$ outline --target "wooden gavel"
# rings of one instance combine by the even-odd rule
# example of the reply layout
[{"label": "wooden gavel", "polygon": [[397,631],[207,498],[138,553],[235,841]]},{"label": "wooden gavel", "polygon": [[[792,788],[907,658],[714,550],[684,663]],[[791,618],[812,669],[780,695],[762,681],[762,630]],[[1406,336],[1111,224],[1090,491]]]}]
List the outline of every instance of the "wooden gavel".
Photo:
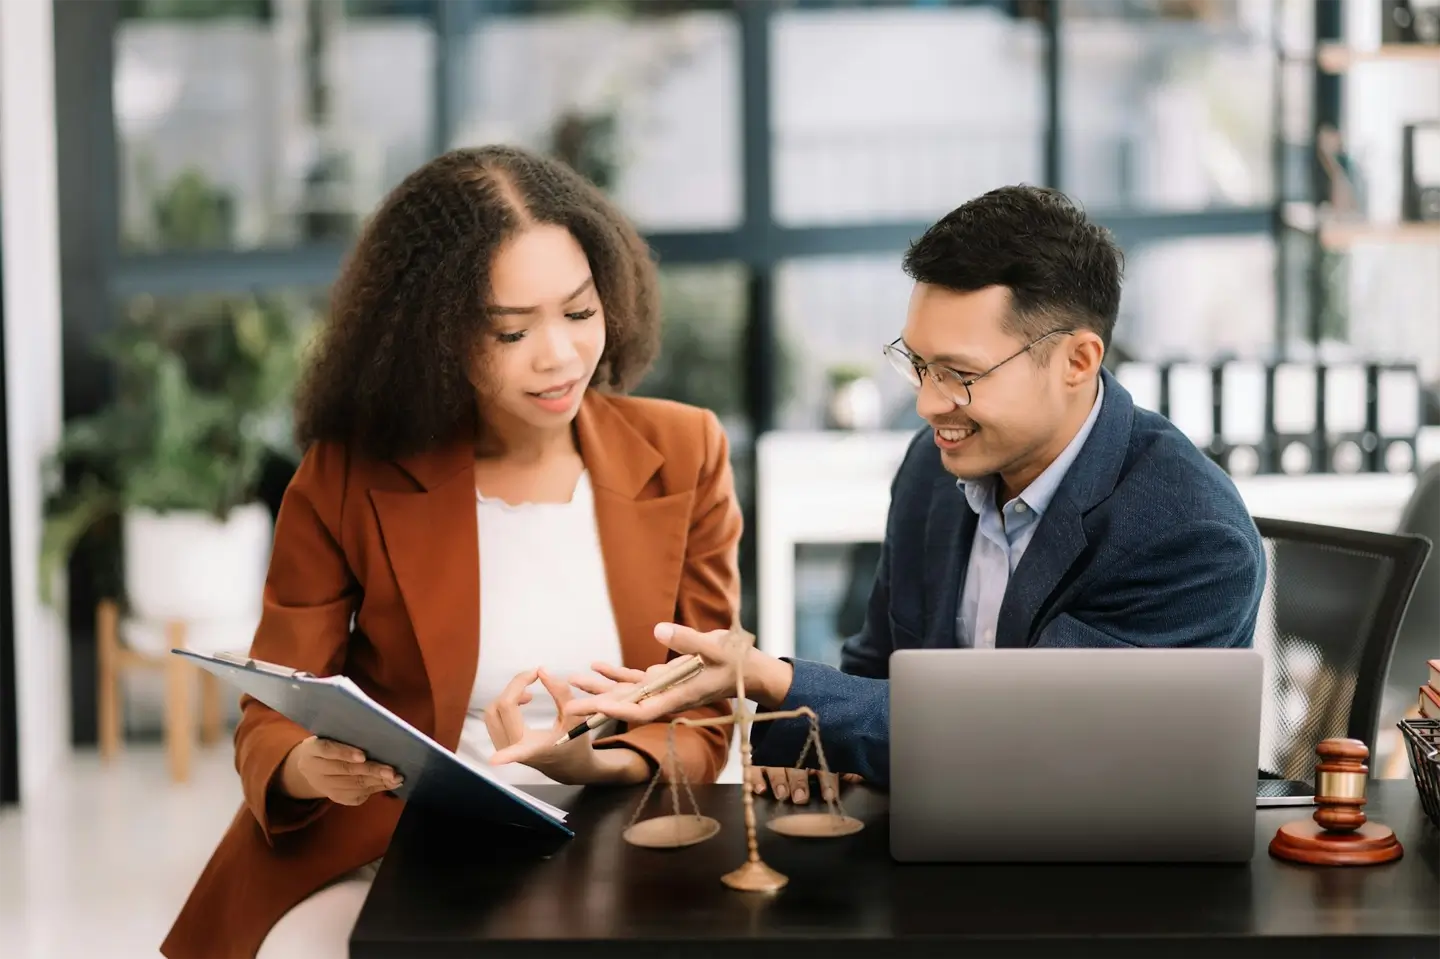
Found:
[{"label": "wooden gavel", "polygon": [[1369,749],[1361,741],[1345,738],[1331,738],[1321,742],[1315,749],[1321,760],[1316,767],[1315,799],[1318,806],[1311,819],[1293,821],[1281,827],[1269,845],[1269,852],[1279,858],[1312,865],[1369,865],[1393,861],[1403,856],[1403,849],[1389,827],[1367,821],[1364,810],[1369,769],[1364,763],[1369,756]]}]

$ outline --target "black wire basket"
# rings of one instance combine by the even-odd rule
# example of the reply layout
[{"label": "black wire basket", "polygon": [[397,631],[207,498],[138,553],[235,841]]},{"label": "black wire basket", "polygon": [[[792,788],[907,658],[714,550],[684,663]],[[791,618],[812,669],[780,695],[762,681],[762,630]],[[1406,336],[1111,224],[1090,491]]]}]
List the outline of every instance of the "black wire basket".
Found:
[{"label": "black wire basket", "polygon": [[1398,724],[1405,741],[1415,782],[1418,790],[1422,806],[1431,823],[1440,829],[1440,720],[1428,719],[1405,719]]}]

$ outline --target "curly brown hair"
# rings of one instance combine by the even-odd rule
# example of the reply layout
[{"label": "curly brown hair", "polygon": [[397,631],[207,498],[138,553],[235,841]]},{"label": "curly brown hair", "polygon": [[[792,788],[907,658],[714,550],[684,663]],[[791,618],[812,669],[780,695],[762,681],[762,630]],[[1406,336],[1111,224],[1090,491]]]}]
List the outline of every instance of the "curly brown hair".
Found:
[{"label": "curly brown hair", "polygon": [[294,433],[302,450],[317,440],[337,440],[363,456],[392,460],[462,439],[477,438],[481,429],[473,380],[490,323],[485,308],[490,289],[489,268],[498,246],[534,223],[568,228],[587,255],[605,315],[606,343],[592,385],[620,393],[633,387],[648,369],[659,347],[659,315],[656,270],[650,251],[628,220],[598,189],[560,161],[512,147],[495,145],[447,152],[412,173],[392,191],[365,226],[333,289],[329,316],[319,334],[297,392]]}]

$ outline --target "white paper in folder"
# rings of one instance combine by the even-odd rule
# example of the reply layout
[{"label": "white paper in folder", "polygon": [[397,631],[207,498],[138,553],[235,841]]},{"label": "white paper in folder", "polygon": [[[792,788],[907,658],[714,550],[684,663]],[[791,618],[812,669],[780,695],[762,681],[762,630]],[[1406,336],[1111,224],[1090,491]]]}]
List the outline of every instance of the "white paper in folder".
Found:
[{"label": "white paper in folder", "polygon": [[1133,361],[1118,365],[1115,372],[1116,379],[1131,395],[1133,404],[1141,408],[1157,412],[1161,409],[1161,371],[1155,364]]},{"label": "white paper in folder", "polygon": [[1196,364],[1175,364],[1170,367],[1168,373],[1169,399],[1169,420],[1198,446],[1207,446],[1214,439],[1214,414],[1213,379],[1211,369],[1207,366]]},{"label": "white paper in folder", "polygon": [[1368,399],[1368,387],[1365,367],[1358,365],[1327,367],[1325,374],[1325,428],[1327,433],[1333,435],[1362,432],[1366,428]]},{"label": "white paper in folder", "polygon": [[1315,432],[1318,397],[1316,368],[1310,365],[1290,363],[1276,365],[1272,377],[1273,397],[1273,427],[1279,435],[1307,435]]},{"label": "white paper in folder", "polygon": [[1421,184],[1432,184],[1440,181],[1440,128],[1433,126],[1418,126],[1414,129],[1411,150],[1413,169],[1414,181]]},{"label": "white paper in folder", "polygon": [[1383,437],[1392,438],[1411,437],[1419,431],[1419,418],[1421,402],[1419,376],[1415,369],[1380,370],[1377,376],[1377,420],[1378,432]]},{"label": "white paper in folder", "polygon": [[1258,444],[1264,441],[1266,432],[1266,369],[1262,363],[1238,360],[1227,364],[1222,368],[1221,393],[1221,438],[1229,444]]}]

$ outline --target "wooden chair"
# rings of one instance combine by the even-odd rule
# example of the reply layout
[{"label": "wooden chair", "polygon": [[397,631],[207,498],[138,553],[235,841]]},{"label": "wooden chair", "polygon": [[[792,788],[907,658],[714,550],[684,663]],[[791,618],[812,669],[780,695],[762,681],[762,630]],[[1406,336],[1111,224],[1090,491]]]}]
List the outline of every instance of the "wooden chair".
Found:
[{"label": "wooden chair", "polygon": [[[166,651],[156,655],[140,652],[126,645],[121,638],[119,606],[112,600],[103,600],[97,605],[96,624],[98,669],[97,685],[98,741],[101,760],[109,761],[121,751],[123,738],[121,685],[126,672],[133,669],[163,670],[165,677],[164,714],[164,737],[171,779],[177,783],[187,782],[190,772],[194,726],[192,692],[196,673],[200,678],[200,742],[206,746],[219,740],[222,722],[219,678]],[[173,621],[165,624],[166,648],[184,648],[186,636],[186,623]]]}]

